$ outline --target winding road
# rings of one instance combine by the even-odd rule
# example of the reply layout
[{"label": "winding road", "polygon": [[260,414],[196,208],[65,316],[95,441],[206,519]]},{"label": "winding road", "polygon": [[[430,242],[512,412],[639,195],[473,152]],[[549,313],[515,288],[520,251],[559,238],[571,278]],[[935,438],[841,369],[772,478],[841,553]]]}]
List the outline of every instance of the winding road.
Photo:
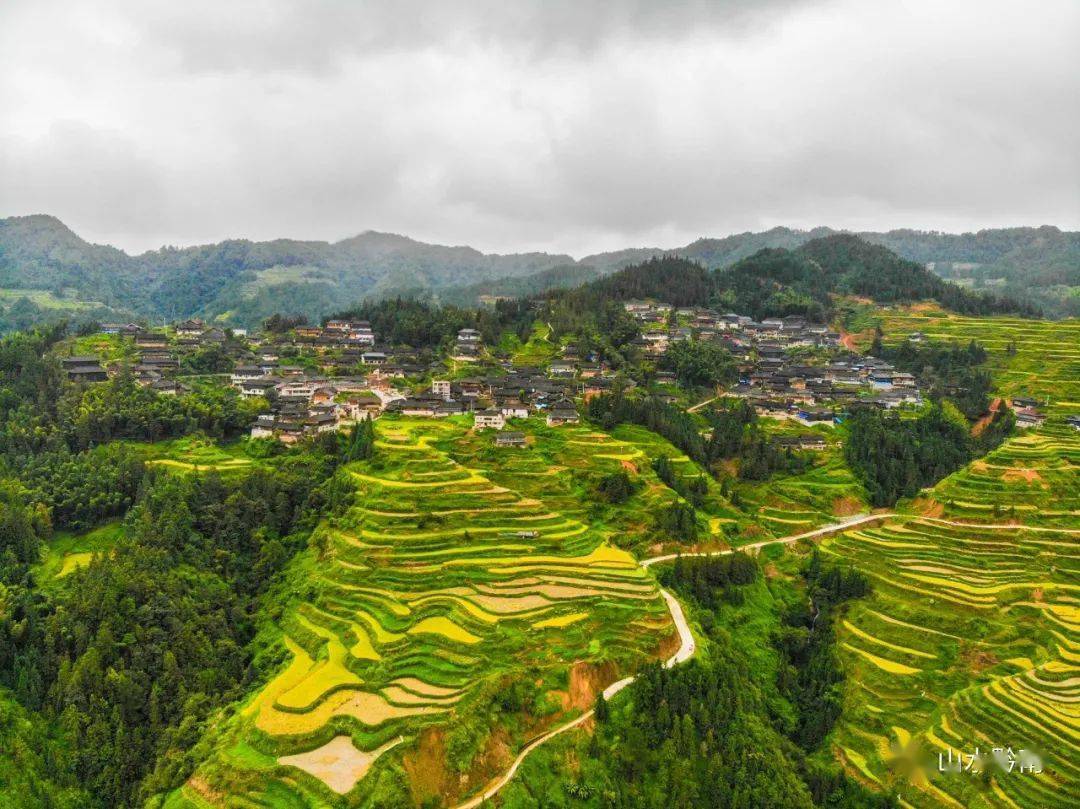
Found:
[{"label": "winding road", "polygon": [[[769,545],[783,545],[847,530],[868,523],[888,519],[898,515],[890,512],[858,516],[793,536],[762,541],[731,549],[709,552],[682,554],[668,554],[641,560],[638,565],[646,567],[678,558],[707,557],[727,555],[736,551],[756,550]],[[530,753],[553,738],[582,724],[594,715],[591,709],[576,718],[535,738],[525,745],[504,775],[494,782],[482,793],[458,805],[455,809],[474,809],[494,796],[512,780],[519,767]],[[680,638],[680,647],[664,664],[667,669],[691,659],[696,650],[696,645],[681,604],[670,592],[661,588],[660,592],[666,603]],[[615,682],[605,688],[603,692],[605,699],[610,699],[631,684],[636,678],[631,676]]]}]

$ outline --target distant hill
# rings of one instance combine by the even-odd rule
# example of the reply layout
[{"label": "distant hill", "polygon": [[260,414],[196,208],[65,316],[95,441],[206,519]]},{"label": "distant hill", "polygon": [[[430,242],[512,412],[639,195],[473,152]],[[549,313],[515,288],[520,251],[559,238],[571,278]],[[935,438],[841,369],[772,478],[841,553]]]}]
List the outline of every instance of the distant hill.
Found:
[{"label": "distant hill", "polygon": [[552,292],[548,295],[568,301],[573,309],[597,308],[609,300],[653,299],[679,306],[717,306],[758,318],[799,314],[822,320],[833,313],[833,294],[868,297],[883,303],[904,303],[933,299],[955,311],[975,314],[1014,313],[1024,315],[1037,314],[1031,304],[994,293],[973,292],[937,277],[921,264],[901,258],[887,248],[851,234],[835,234],[809,240],[796,249],[764,248],[726,268],[708,269],[703,264],[682,256],[660,255],[624,268],[568,292]]},{"label": "distant hill", "polygon": [[41,215],[0,220],[0,289],[52,290],[78,300],[99,302],[113,308],[152,317],[180,318],[198,315],[247,326],[278,310],[316,317],[364,297],[410,292],[435,293],[448,286],[533,275],[552,268],[577,263],[570,256],[533,253],[506,255],[484,254],[472,248],[426,244],[401,236],[370,231],[338,242],[279,240],[264,242],[236,240],[188,248],[164,248],[132,257],[114,248],[88,244],[55,218]]},{"label": "distant hill", "polygon": [[[705,237],[678,249],[634,248],[592,255],[576,260],[567,255],[536,253],[488,255],[469,247],[432,245],[398,235],[369,231],[338,242],[279,240],[264,242],[237,240],[186,248],[168,247],[134,256],[112,247],[87,243],[54,216],[36,215],[0,219],[0,331],[49,317],[91,318],[133,316],[171,319],[198,316],[237,326],[252,325],[273,312],[304,314],[313,320],[367,297],[407,294],[471,306],[483,295],[526,297],[548,290],[575,287],[654,257],[681,256],[711,269],[728,267],[766,248],[796,249],[809,242],[838,232],[825,227],[806,231],[780,228],[713,239]],[[1080,234],[1044,227],[990,230],[958,235],[907,230],[859,234],[865,241],[885,246],[903,258],[930,266],[935,273],[969,287],[991,289],[1035,301],[1050,315],[1080,315]]]}]

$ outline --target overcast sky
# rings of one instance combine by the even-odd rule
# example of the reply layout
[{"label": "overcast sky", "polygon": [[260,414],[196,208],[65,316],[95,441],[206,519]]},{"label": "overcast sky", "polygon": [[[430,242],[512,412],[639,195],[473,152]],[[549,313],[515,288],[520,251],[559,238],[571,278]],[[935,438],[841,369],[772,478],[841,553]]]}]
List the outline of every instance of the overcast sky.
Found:
[{"label": "overcast sky", "polygon": [[133,251],[236,237],[341,239],[370,228],[499,252],[537,249],[578,254],[627,246],[676,246],[697,238],[781,225],[962,230],[1019,224],[1080,228],[1080,1],[926,0],[796,0],[464,2],[325,0],[134,0],[127,2],[0,0],[0,215],[54,213],[85,238]]}]

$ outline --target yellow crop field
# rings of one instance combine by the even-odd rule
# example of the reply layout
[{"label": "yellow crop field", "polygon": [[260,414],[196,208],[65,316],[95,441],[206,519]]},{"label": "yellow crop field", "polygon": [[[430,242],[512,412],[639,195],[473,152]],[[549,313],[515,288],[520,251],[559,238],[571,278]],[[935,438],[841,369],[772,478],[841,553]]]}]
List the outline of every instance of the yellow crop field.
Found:
[{"label": "yellow crop field", "polygon": [[[629,670],[658,655],[663,640],[674,631],[654,578],[607,534],[544,496],[553,481],[569,480],[569,471],[547,464],[542,490],[527,493],[516,487],[531,475],[495,482],[487,471],[454,458],[456,442],[472,439],[455,423],[383,418],[377,422],[378,463],[349,465],[341,475],[353,490],[351,505],[340,515],[326,520],[313,534],[311,551],[295,574],[297,597],[279,621],[290,657],[229,729],[229,737],[275,758],[278,767],[269,775],[296,791],[300,770],[341,794],[368,789],[369,772],[392,759],[415,755],[426,727],[455,731],[455,716],[478,716],[482,724],[500,716],[488,703],[516,680],[558,706],[566,672],[576,663],[592,664],[612,672]],[[625,442],[612,441],[611,455],[638,458]],[[203,776],[212,784],[216,771],[211,765]],[[518,744],[533,730],[520,726]],[[404,741],[390,749],[384,745],[400,736]],[[352,728],[348,746],[339,733]],[[523,463],[519,453],[507,463]]]}]

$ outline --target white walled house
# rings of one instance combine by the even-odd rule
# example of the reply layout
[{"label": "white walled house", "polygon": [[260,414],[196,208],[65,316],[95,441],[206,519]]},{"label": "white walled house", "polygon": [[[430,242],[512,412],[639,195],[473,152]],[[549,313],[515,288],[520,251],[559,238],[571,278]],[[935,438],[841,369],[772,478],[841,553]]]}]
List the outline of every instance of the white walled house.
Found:
[{"label": "white walled house", "polygon": [[478,430],[483,429],[489,429],[502,430],[505,426],[505,421],[502,413],[492,408],[485,410],[474,413],[474,428]]}]

